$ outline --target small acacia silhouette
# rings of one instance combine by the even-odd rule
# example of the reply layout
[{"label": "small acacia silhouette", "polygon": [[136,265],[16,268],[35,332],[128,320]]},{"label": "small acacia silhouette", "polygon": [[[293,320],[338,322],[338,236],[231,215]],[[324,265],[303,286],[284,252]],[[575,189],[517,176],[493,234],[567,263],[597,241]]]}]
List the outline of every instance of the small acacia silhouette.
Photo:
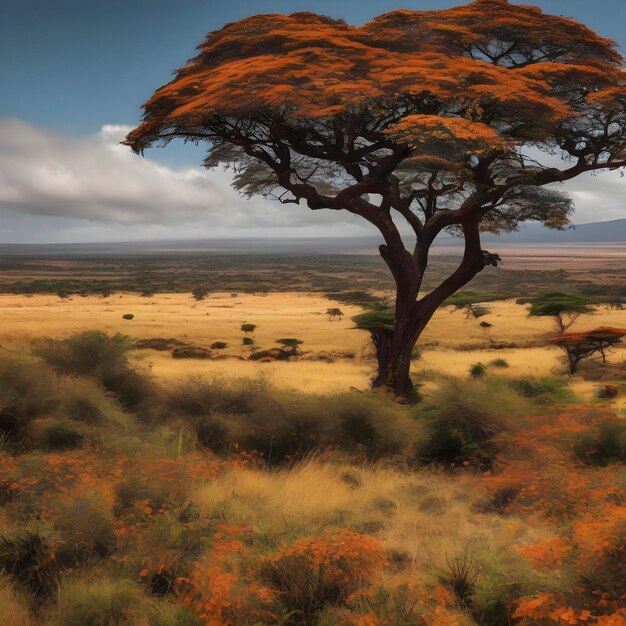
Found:
[{"label": "small acacia silhouette", "polygon": [[578,369],[579,364],[584,360],[599,354],[604,364],[607,362],[607,352],[614,346],[620,343],[623,337],[626,336],[626,329],[606,327],[601,327],[590,331],[583,332],[562,334],[551,339],[550,343],[562,349],[565,353],[568,362],[570,374],[574,374]]}]

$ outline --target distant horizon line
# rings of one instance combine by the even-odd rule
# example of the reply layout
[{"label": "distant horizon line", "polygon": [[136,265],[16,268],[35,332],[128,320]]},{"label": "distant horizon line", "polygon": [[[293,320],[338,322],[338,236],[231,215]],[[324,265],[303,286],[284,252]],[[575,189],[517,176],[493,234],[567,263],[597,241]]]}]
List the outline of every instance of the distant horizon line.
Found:
[{"label": "distant horizon line", "polygon": [[[209,242],[214,243],[227,242],[260,241],[309,241],[328,240],[337,241],[348,240],[352,241],[359,240],[366,241],[381,240],[380,235],[312,235],[300,237],[276,236],[238,236],[227,235],[220,237],[169,237],[153,239],[127,239],[92,241],[33,242],[0,242],[0,246],[88,246],[126,244],[144,244]],[[619,218],[615,219],[573,224],[565,230],[574,230],[578,227],[600,224],[610,224],[620,222],[626,222],[626,218]],[[445,246],[457,241],[462,245],[464,238],[443,233],[443,237],[446,241]],[[491,233],[485,233],[490,240],[498,236]],[[612,243],[623,244],[624,240],[611,242],[607,241],[601,243]],[[550,245],[558,245],[559,242],[550,242]],[[515,233],[503,233],[504,237]],[[538,224],[538,222],[528,222],[525,224]],[[561,242],[565,244],[572,242]],[[435,240],[434,244],[439,243]]]}]

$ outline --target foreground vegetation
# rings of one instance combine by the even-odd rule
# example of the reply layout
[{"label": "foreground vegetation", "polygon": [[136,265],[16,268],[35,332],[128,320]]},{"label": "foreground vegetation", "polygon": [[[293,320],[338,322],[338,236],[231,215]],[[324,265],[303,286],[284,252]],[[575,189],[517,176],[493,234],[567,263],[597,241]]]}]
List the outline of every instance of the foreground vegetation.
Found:
[{"label": "foreground vegetation", "polygon": [[624,466],[626,459],[626,423],[603,399],[590,406],[571,406],[577,400],[562,382],[552,379],[499,379],[495,375],[444,381],[416,407],[401,406],[375,394],[312,395],[274,390],[262,379],[191,378],[166,385],[133,368],[128,358],[134,343],[125,336],[85,333],[63,341],[35,341],[33,356],[2,356],[0,363],[0,623],[14,626],[151,625],[379,625],[622,624],[626,618],[624,568],[626,525]]}]

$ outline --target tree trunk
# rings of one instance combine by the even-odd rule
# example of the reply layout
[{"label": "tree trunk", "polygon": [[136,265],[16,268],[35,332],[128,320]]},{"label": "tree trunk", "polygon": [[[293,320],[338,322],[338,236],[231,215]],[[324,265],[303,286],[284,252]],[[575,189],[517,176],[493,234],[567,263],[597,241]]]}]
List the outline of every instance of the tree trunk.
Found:
[{"label": "tree trunk", "polygon": [[410,398],[416,396],[410,373],[412,351],[418,339],[438,307],[451,295],[471,280],[486,264],[480,244],[480,238],[478,226],[479,217],[462,224],[465,240],[465,249],[463,258],[457,269],[435,289],[420,300],[417,299],[426,265],[426,261],[419,265],[410,253],[403,249],[395,251],[388,246],[380,246],[380,253],[392,272],[396,285],[395,313],[393,330],[383,329],[370,330],[375,347],[378,365],[377,375],[373,382],[373,387],[378,388],[386,387],[398,395]]}]

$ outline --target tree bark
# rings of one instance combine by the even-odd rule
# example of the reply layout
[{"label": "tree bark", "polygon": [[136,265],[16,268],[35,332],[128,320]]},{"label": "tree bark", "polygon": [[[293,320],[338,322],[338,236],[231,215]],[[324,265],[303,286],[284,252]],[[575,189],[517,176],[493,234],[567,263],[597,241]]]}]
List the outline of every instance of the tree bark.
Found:
[{"label": "tree bark", "polygon": [[421,253],[420,258],[424,259],[423,267],[404,249],[395,251],[388,245],[380,246],[380,253],[392,272],[396,286],[396,293],[393,330],[379,329],[370,331],[375,348],[378,367],[377,374],[373,381],[373,388],[385,387],[397,395],[407,397],[415,396],[415,390],[410,376],[411,356],[415,345],[435,312],[444,301],[467,283],[485,267],[485,258],[481,249],[479,230],[479,216],[464,223],[465,250],[463,258],[457,269],[434,290],[419,300],[417,299],[426,265],[427,254]]}]

